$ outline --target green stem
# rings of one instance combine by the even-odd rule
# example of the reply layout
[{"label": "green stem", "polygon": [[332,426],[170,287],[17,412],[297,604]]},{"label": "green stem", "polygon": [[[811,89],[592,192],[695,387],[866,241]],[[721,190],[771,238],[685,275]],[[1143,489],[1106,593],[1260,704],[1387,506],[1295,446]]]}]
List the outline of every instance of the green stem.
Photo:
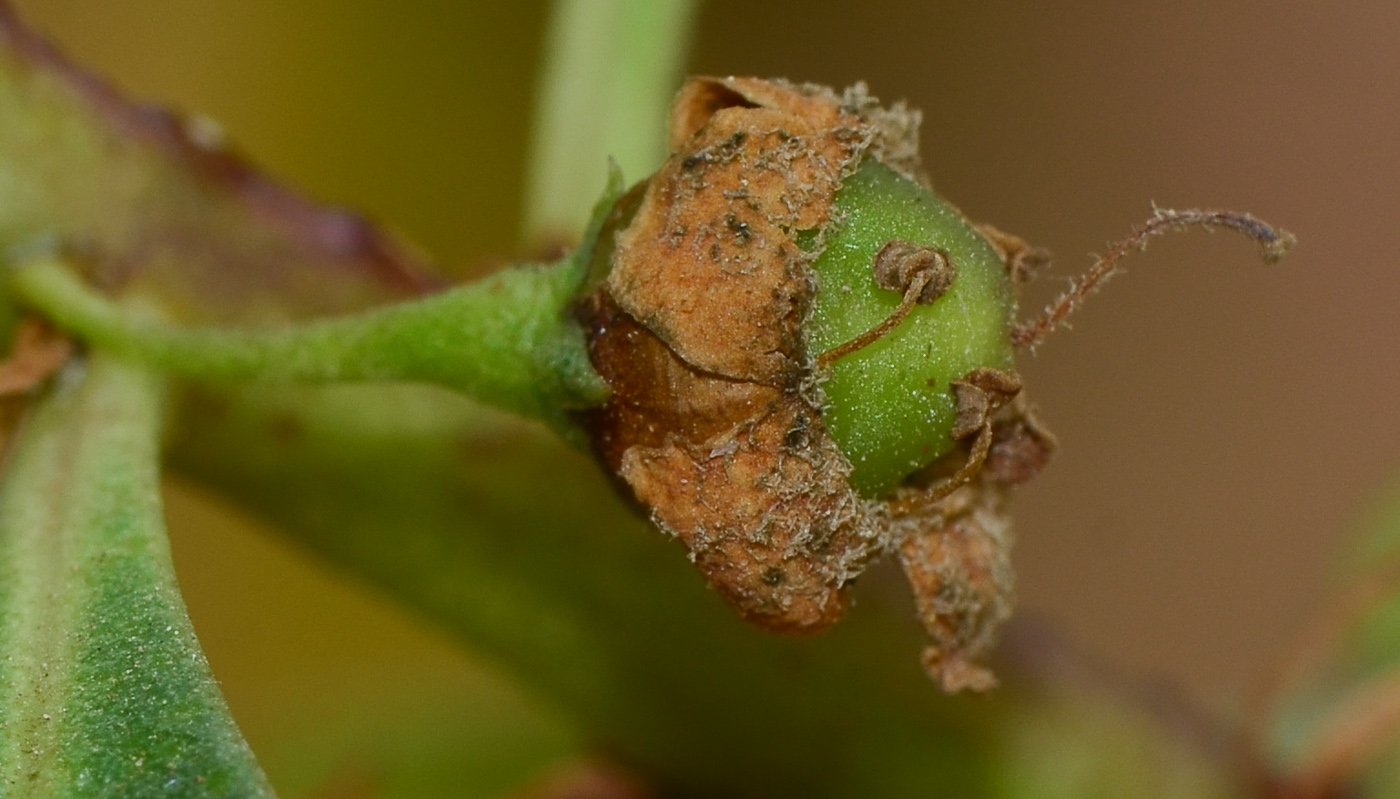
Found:
[{"label": "green stem", "polygon": [[278,329],[253,330],[182,328],[136,306],[116,302],[91,288],[61,260],[46,257],[17,268],[11,281],[21,300],[51,317],[59,326],[110,351],[183,376],[207,380],[324,381],[421,381],[443,385],[495,406],[530,417],[558,422],[564,410],[599,402],[607,390],[590,365],[581,333],[564,312],[579,280],[573,258],[552,266],[511,268],[483,280],[419,300],[359,314]]},{"label": "green stem", "polygon": [[658,167],[665,155],[664,122],[671,95],[677,89],[696,4],[696,0],[556,0],[553,5],[537,99],[522,237],[529,246],[572,238],[585,220],[588,208],[604,183],[606,159],[612,157],[627,175],[646,175]]}]

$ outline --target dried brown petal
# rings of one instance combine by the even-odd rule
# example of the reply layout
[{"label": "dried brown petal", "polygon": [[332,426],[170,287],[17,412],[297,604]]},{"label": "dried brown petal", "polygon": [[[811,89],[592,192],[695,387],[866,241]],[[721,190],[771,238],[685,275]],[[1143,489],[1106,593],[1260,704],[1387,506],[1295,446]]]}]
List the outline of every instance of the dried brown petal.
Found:
[{"label": "dried brown petal", "polygon": [[959,379],[950,383],[957,409],[957,418],[950,435],[956,441],[978,432],[988,425],[990,416],[1017,395],[1021,389],[1020,377],[1014,373],[988,368],[980,368]]},{"label": "dried brown petal", "polygon": [[993,426],[991,446],[983,466],[983,474],[989,482],[1006,486],[1021,485],[1031,480],[1047,465],[1057,445],[1055,438],[1038,418],[1031,407],[1017,407],[1010,418],[999,420]]},{"label": "dried brown petal", "polygon": [[1052,260],[1051,253],[1045,248],[1031,245],[1020,237],[1003,231],[990,224],[983,223],[977,226],[979,231],[994,247],[1005,265],[1013,284],[1018,285],[1028,282],[1039,272],[1048,267]]},{"label": "dried brown petal", "polygon": [[[997,634],[1014,606],[1014,576],[1009,557],[1013,539],[1007,506],[1013,489],[1033,477],[1047,462],[1054,449],[1054,438],[1041,426],[1033,411],[1020,400],[1001,409],[993,420],[985,417],[977,443],[987,445],[980,467],[966,484],[930,503],[937,489],[900,488],[890,504],[897,523],[908,531],[900,544],[899,557],[930,640],[922,658],[930,676],[948,691],[985,691],[997,685],[991,673],[979,665],[995,645]],[[998,390],[1001,397],[1020,381],[1008,373],[975,375],[967,383]]]},{"label": "dried brown petal", "polygon": [[844,610],[842,587],[888,544],[881,506],[856,495],[848,484],[849,464],[826,433],[802,330],[815,288],[808,266],[815,255],[798,244],[796,234],[826,226],[835,190],[876,138],[877,131],[829,90],[749,79],[694,79],[679,94],[672,116],[673,155],[648,184],[635,212],[615,236],[607,280],[581,308],[595,365],[614,390],[608,405],[586,415],[598,452],[661,526],[681,540],[709,580],[751,621],[773,629],[807,632],[832,624]]},{"label": "dried brown petal", "polygon": [[871,504],[855,495],[846,482],[850,467],[826,434],[818,410],[802,394],[756,383],[726,380],[691,369],[662,342],[600,293],[590,300],[593,360],[615,392],[607,405],[587,415],[599,453],[664,529],[679,537],[708,579],[750,620],[768,628],[790,631],[815,630],[835,622],[845,607],[840,587],[859,572],[881,546],[872,529]]},{"label": "dried brown petal", "polygon": [[647,194],[630,225],[618,235],[607,289],[616,303],[669,345],[689,366],[721,376],[778,386],[793,385],[804,367],[802,327],[814,288],[808,267],[811,257],[795,240],[796,231],[820,229],[827,223],[832,199],[843,176],[853,169],[875,134],[857,116],[841,109],[836,96],[753,79],[693,80],[678,96],[672,133],[673,155],[651,180]]},{"label": "dried brown petal", "polygon": [[34,396],[33,389],[41,385],[61,369],[72,357],[74,349],[70,339],[46,324],[35,319],[24,319],[16,327],[8,354],[0,363],[0,450],[5,446]]},{"label": "dried brown petal", "polygon": [[967,689],[981,692],[995,686],[997,680],[979,664],[993,646],[998,629],[1012,613],[1014,578],[1009,559],[1011,536],[1009,519],[1003,511],[1003,493],[977,483],[965,486],[908,522],[917,523],[918,531],[905,538],[899,549],[900,562],[915,594],[918,610],[930,639],[923,658],[930,676],[951,692]]}]

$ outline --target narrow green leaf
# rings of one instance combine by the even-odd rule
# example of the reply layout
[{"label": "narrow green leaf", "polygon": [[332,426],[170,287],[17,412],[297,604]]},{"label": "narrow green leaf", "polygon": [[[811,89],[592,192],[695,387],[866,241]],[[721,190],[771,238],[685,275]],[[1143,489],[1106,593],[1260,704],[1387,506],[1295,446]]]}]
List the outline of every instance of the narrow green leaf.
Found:
[{"label": "narrow green leaf", "polygon": [[0,680],[0,794],[18,797],[266,797],[272,792],[230,716],[197,643],[176,586],[162,520],[157,471],[163,390],[146,373],[98,358],[71,384],[60,385],[22,424],[0,488]]}]

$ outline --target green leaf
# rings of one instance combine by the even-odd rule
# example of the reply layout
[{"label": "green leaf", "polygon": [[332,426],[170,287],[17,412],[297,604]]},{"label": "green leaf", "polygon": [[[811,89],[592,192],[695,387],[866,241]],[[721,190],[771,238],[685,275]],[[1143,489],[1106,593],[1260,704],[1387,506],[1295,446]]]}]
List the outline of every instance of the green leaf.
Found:
[{"label": "green leaf", "polygon": [[98,357],[80,375],[67,378],[21,425],[0,491],[0,653],[0,785],[5,796],[54,797],[176,796],[181,797],[265,797],[273,794],[227,710],[195,638],[176,585],[162,519],[157,471],[163,390],[145,373]]},{"label": "green leaf", "polygon": [[1257,723],[1261,731],[1260,755],[1299,796],[1360,790],[1359,795],[1400,799],[1400,490],[1394,480],[1361,523],[1357,544],[1343,561],[1333,595],[1311,617],[1293,651],[1289,653],[1267,698],[1266,716]]},{"label": "green leaf", "polygon": [[493,799],[516,796],[521,786],[586,753],[586,743],[554,713],[544,712],[538,701],[527,701],[519,690],[486,669],[470,668],[471,675],[425,668],[370,669],[280,703],[277,730],[264,730],[259,743],[259,759],[285,797],[315,797],[351,795],[377,799]]},{"label": "green leaf", "polygon": [[22,25],[8,4],[0,1],[0,257],[16,258],[25,250],[57,248],[78,255],[94,284],[109,288],[138,288],[155,295],[181,318],[207,322],[264,321],[348,311],[420,294],[435,286],[422,262],[354,215],[313,204],[264,177],[227,150],[210,120],[180,118],[152,107],[132,105],[97,78],[74,67],[48,43]]},{"label": "green leaf", "polygon": [[1164,732],[1153,719],[1107,691],[1096,693],[1068,682],[1049,692],[1007,672],[1008,688],[987,699],[944,696],[919,666],[920,631],[907,598],[875,580],[845,621],[819,638],[782,637],[746,626],[700,578],[679,548],[624,505],[588,459],[547,437],[538,427],[511,422],[440,390],[340,386],[291,390],[249,388],[230,393],[200,392],[187,397],[171,447],[175,467],[233,497],[321,556],[379,585],[456,633],[574,720],[597,746],[683,796],[1035,797],[1033,787],[1051,779],[1067,796],[1194,797],[1222,795],[1222,767]]},{"label": "green leaf", "polygon": [[629,176],[647,175],[659,167],[666,154],[665,123],[671,98],[678,87],[698,0],[554,0],[536,104],[524,216],[524,240],[527,246],[571,241],[587,220],[589,208],[604,186],[609,157]]},{"label": "green leaf", "polygon": [[230,394],[201,394],[187,400],[171,455],[174,466],[226,492],[318,553],[372,580],[459,634],[573,719],[606,750],[671,783],[718,796],[858,795],[865,780],[883,772],[927,775],[976,796],[987,766],[969,701],[945,702],[925,678],[917,660],[920,637],[913,619],[865,613],[821,639],[781,638],[747,626],[707,587],[680,550],[618,500],[593,462],[531,426],[505,419],[444,392],[412,387],[335,387],[279,391],[252,387]]}]

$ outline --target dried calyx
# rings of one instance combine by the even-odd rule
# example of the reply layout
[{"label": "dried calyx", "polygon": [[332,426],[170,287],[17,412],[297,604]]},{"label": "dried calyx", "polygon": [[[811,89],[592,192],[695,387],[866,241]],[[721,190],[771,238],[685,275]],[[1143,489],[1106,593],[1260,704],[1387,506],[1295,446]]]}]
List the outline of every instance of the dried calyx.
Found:
[{"label": "dried calyx", "polygon": [[1003,507],[1008,489],[1032,476],[1048,457],[1052,441],[1019,401],[1009,336],[1014,306],[1007,255],[923,184],[916,158],[917,113],[880,107],[858,86],[839,95],[826,88],[742,78],[692,80],[683,88],[672,111],[669,161],[616,205],[593,256],[598,283],[579,306],[595,367],[613,390],[608,404],[583,414],[597,452],[662,529],[678,538],[713,585],[750,621],[775,630],[809,633],[833,624],[845,610],[845,588],[879,555],[898,551],[932,641],[924,659],[932,675],[950,690],[988,687],[995,682],[980,663],[1011,607],[1010,537]]},{"label": "dried calyx", "polygon": [[685,84],[671,112],[670,157],[661,170],[617,201],[592,252],[590,287],[578,307],[593,365],[612,391],[605,405],[580,414],[600,457],[662,529],[678,538],[709,580],[749,621],[778,631],[811,632],[829,626],[844,612],[846,587],[879,555],[897,553],[930,639],[923,658],[930,675],[948,690],[990,688],[996,681],[982,663],[1012,606],[1011,536],[1006,505],[1010,492],[1045,467],[1055,444],[1022,395],[1012,349],[1033,349],[1115,271],[1120,259],[1160,233],[1201,227],[1237,231],[1258,241],[1265,261],[1277,261],[1294,237],[1247,215],[1224,211],[1158,211],[1148,223],[1114,246],[1036,320],[1015,324],[1015,288],[1048,263],[1047,253],[995,228],[975,225],[927,188],[917,162],[917,114],[902,107],[882,108],[859,85],[839,95],[828,88],[746,78],[699,78]]}]

